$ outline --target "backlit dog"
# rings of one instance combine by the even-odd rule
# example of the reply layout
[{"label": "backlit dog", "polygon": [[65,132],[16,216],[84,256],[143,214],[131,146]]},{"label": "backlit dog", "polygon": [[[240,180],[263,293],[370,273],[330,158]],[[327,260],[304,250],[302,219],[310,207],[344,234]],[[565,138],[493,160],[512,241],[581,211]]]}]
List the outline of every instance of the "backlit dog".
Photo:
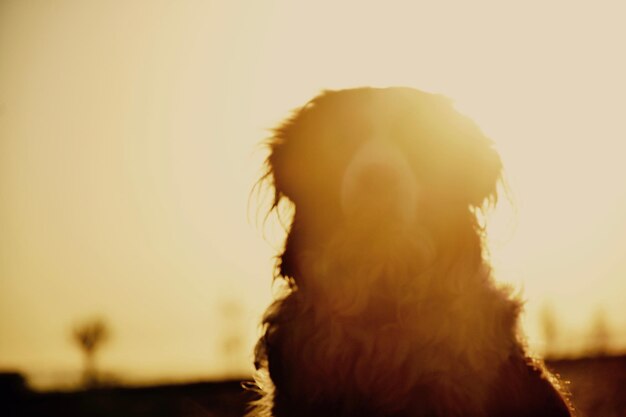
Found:
[{"label": "backlit dog", "polygon": [[264,333],[256,347],[257,382],[264,396],[249,413],[255,416],[296,417],[405,417],[570,416],[572,412],[554,377],[527,354],[518,330],[519,303],[508,290],[495,284],[483,250],[483,231],[476,218],[477,211],[496,202],[496,187],[501,177],[501,161],[492,143],[472,121],[457,112],[447,98],[408,88],[362,88],[324,92],[301,108],[275,130],[269,146],[267,179],[272,181],[275,191],[274,208],[284,198],[294,204],[294,214],[276,274],[288,283],[289,291],[269,308],[264,319]]}]

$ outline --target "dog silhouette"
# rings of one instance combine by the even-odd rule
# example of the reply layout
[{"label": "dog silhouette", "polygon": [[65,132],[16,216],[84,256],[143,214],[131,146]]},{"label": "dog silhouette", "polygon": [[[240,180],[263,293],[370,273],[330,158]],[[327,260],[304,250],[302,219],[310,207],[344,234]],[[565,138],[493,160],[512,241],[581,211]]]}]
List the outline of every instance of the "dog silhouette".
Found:
[{"label": "dog silhouette", "polygon": [[294,213],[282,254],[277,259],[277,277],[287,282],[287,291],[265,312],[263,335],[256,345],[257,384],[263,397],[252,406],[249,416],[300,417],[474,417],[571,416],[573,412],[557,378],[527,352],[518,324],[521,303],[508,288],[495,284],[489,264],[484,255],[484,231],[477,219],[477,212],[497,202],[497,185],[501,180],[502,162],[493,144],[470,119],[457,112],[448,98],[409,88],[358,88],[324,92],[297,110],[272,133],[265,177],[274,188],[274,209],[283,199],[293,203]]}]

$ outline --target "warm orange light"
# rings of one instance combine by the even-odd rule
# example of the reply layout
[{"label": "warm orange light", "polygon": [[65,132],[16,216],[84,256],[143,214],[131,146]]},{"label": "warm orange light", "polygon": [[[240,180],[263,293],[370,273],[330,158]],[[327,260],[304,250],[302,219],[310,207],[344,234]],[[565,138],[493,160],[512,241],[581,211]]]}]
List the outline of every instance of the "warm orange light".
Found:
[{"label": "warm orange light", "polygon": [[[335,3],[277,1],[240,5],[235,2],[64,2],[2,2],[0,16],[0,367],[37,371],[80,370],[80,355],[66,337],[71,324],[85,315],[102,314],[116,336],[102,352],[102,366],[125,375],[154,376],[216,375],[250,371],[249,354],[261,311],[269,301],[274,248],[262,239],[262,228],[248,222],[249,192],[260,175],[264,154],[257,145],[284,114],[323,89],[368,85],[407,85],[448,95],[498,143],[514,205],[496,211],[490,223],[492,256],[498,278],[518,285],[529,300],[527,322],[532,342],[540,351],[543,338],[537,324],[539,307],[550,301],[562,327],[562,350],[580,350],[596,308],[602,304],[613,333],[612,348],[624,348],[624,288],[625,185],[623,103],[626,69],[619,53],[626,32],[618,9],[530,1],[513,10],[493,2],[368,5],[355,1]],[[220,339],[228,333],[218,302],[225,297],[240,302],[242,314],[232,325],[241,328],[243,345],[234,356],[223,356]],[[272,219],[265,225],[268,236],[281,236],[279,224]]]}]

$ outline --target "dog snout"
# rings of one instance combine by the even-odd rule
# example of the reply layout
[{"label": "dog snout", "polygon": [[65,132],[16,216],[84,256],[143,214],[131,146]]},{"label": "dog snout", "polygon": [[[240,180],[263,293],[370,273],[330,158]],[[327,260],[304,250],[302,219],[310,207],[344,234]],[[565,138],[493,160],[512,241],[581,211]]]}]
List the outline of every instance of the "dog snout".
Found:
[{"label": "dog snout", "polygon": [[342,184],[341,201],[344,214],[350,218],[371,215],[384,219],[393,219],[393,221],[411,222],[416,214],[417,192],[417,186],[414,174],[407,160],[398,148],[390,144],[380,141],[370,141],[361,146],[349,163],[344,173]]}]

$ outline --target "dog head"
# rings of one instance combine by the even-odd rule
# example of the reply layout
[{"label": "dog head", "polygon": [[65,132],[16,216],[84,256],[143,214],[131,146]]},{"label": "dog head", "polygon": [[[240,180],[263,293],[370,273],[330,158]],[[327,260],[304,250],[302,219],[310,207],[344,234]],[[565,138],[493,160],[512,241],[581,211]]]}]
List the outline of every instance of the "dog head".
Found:
[{"label": "dog head", "polygon": [[[293,278],[299,276],[297,254],[310,253],[332,242],[340,229],[345,233],[346,228],[362,242],[382,242],[381,246],[387,246],[389,236],[421,233],[437,253],[444,253],[447,247],[457,246],[467,233],[476,235],[475,209],[496,200],[496,187],[501,175],[501,161],[491,142],[471,120],[456,111],[450,101],[442,96],[407,88],[359,88],[324,92],[299,109],[274,131],[267,163],[269,176],[273,181],[276,204],[285,197],[295,205],[294,218],[280,265],[280,275]],[[461,230],[466,225],[466,234]]]}]

